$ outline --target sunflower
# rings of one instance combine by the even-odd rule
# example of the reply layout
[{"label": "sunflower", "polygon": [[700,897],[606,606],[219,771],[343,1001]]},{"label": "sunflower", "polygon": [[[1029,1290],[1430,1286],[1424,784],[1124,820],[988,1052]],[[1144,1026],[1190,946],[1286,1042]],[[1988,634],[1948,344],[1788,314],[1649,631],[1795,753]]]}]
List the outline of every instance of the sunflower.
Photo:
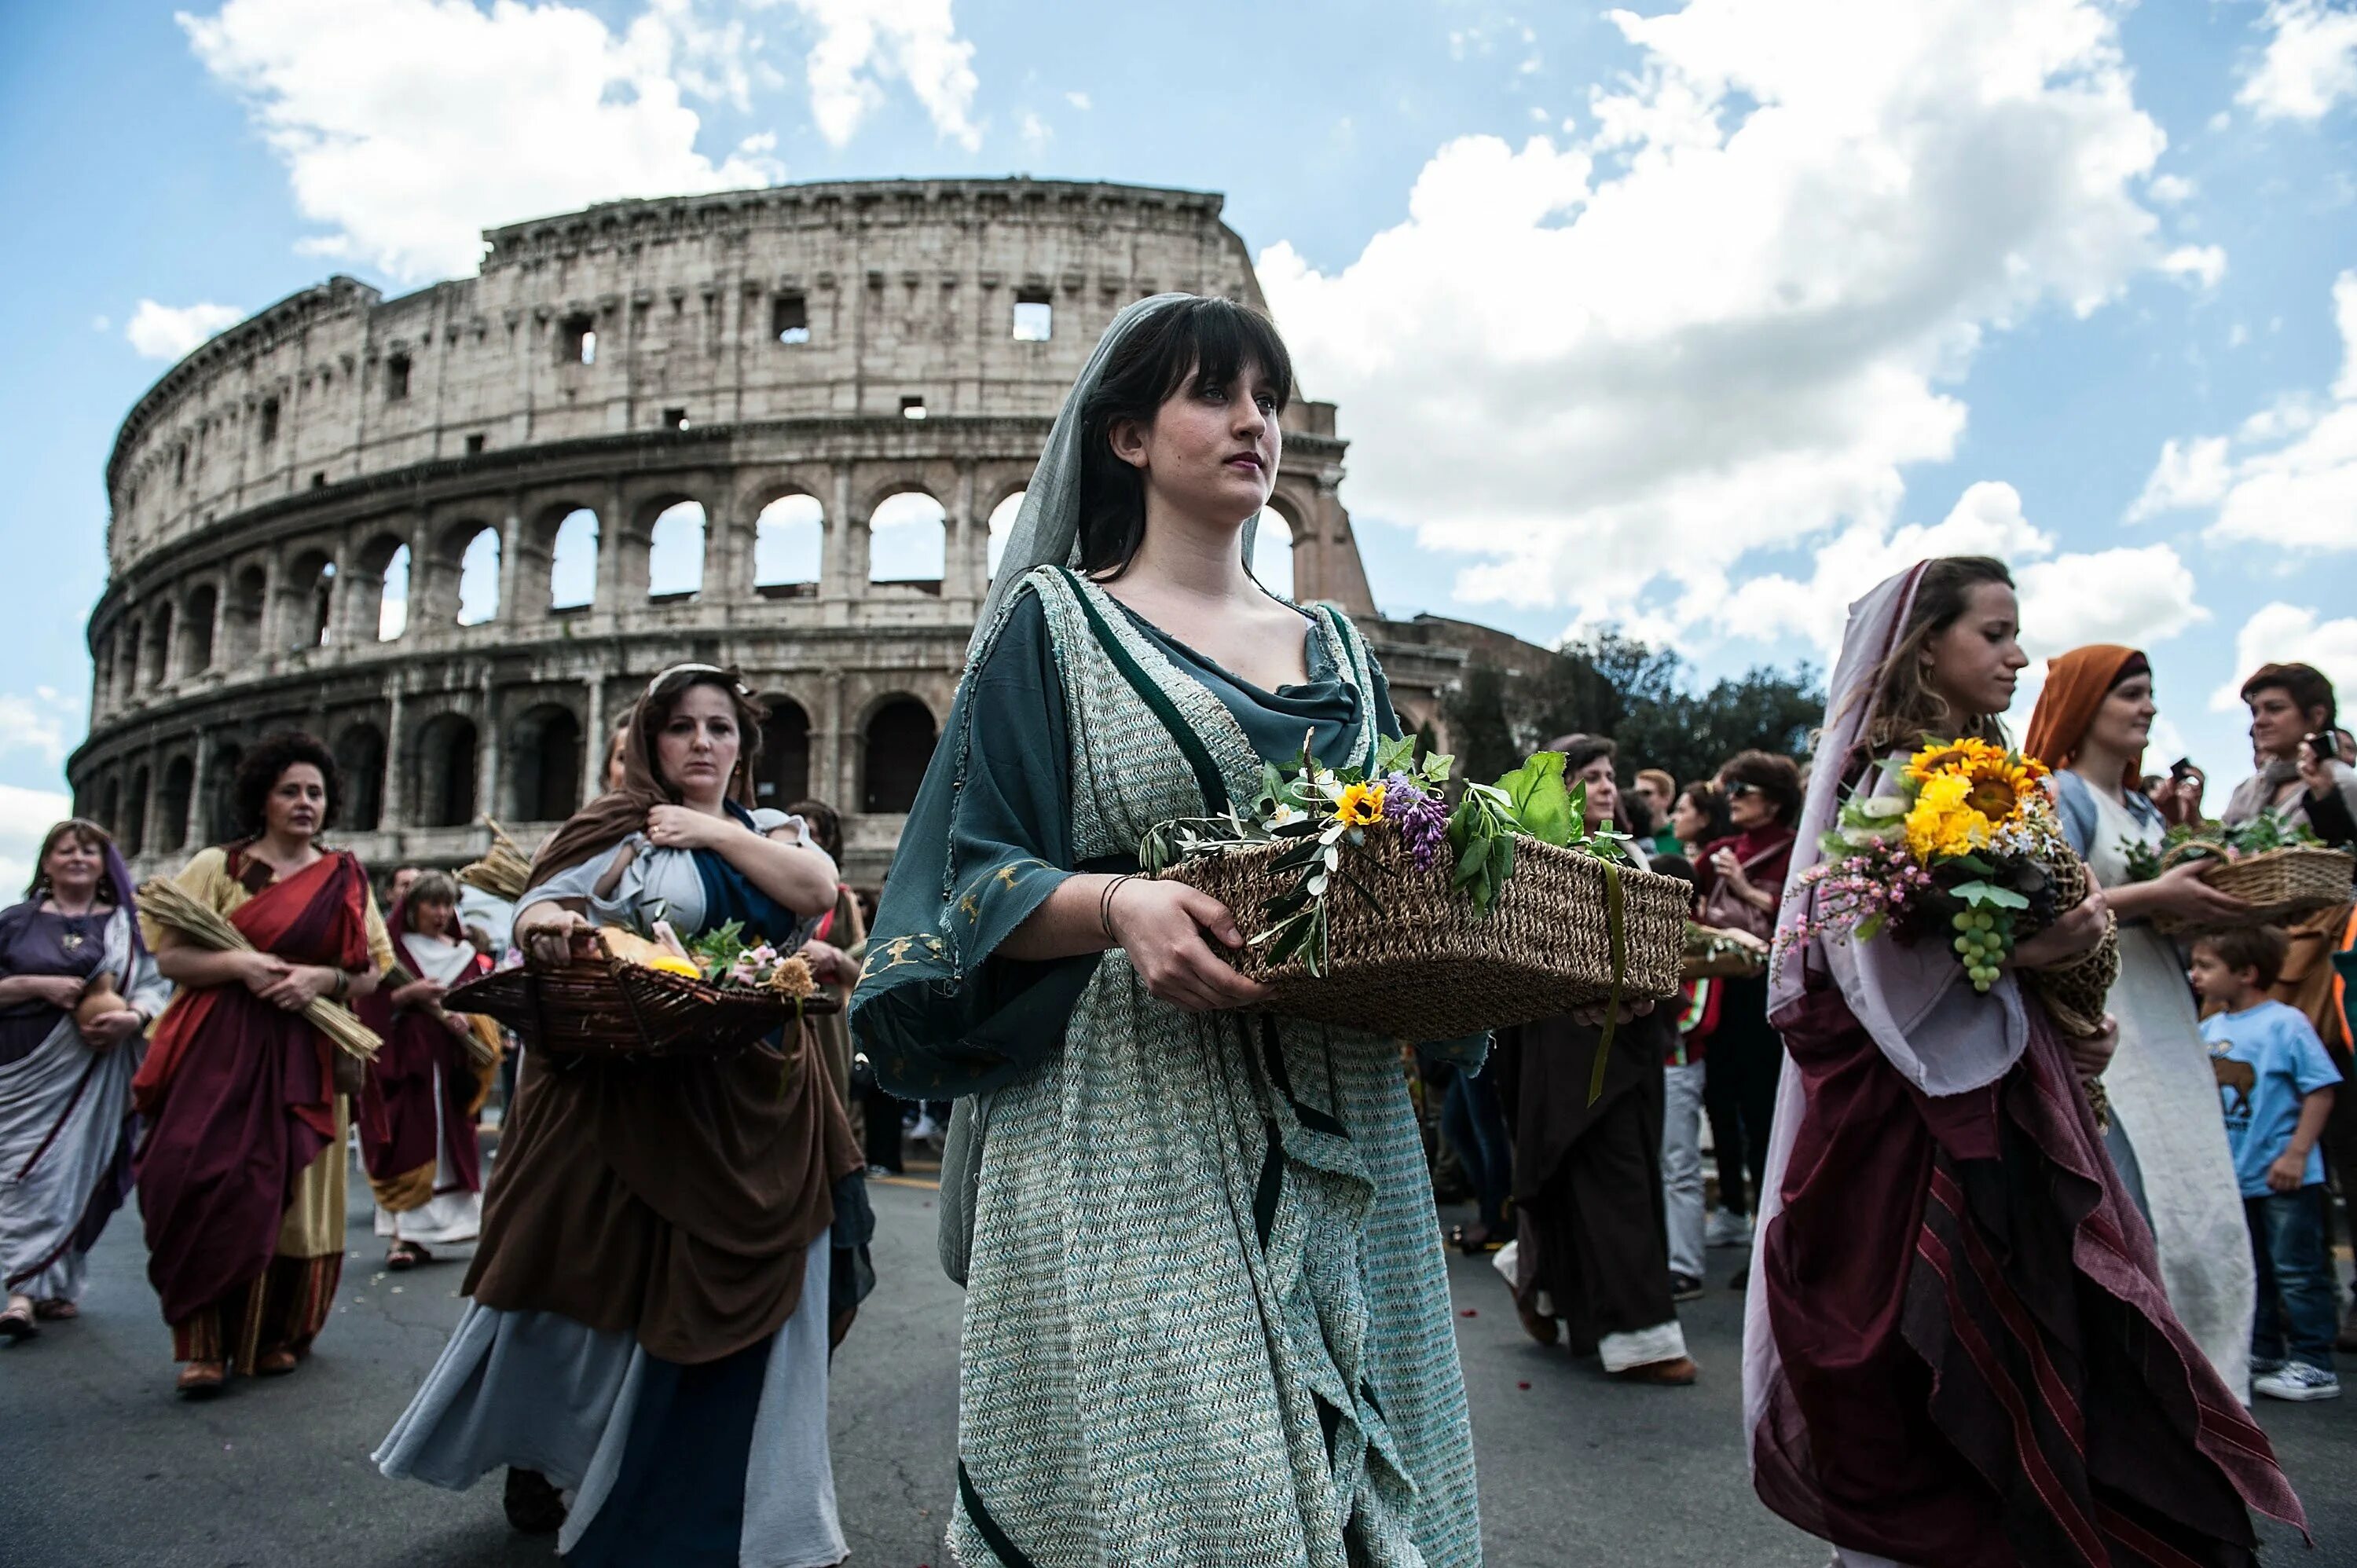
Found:
[{"label": "sunflower", "polygon": [[1334,820],[1354,827],[1362,827],[1378,822],[1382,817],[1386,786],[1381,783],[1351,783],[1345,787],[1333,813]]},{"label": "sunflower", "polygon": [[1934,783],[1943,784],[1942,799],[1972,810],[1994,828],[2020,821],[2026,804],[2039,790],[2039,781],[2049,771],[2041,762],[1977,738],[1968,737],[1925,746],[1907,764],[1906,775],[1927,793]]},{"label": "sunflower", "polygon": [[1992,827],[1991,820],[1972,803],[1973,780],[1959,773],[1940,773],[1926,781],[1903,819],[1909,846],[1919,861],[1928,864],[1935,858],[1966,854],[1987,845]]}]

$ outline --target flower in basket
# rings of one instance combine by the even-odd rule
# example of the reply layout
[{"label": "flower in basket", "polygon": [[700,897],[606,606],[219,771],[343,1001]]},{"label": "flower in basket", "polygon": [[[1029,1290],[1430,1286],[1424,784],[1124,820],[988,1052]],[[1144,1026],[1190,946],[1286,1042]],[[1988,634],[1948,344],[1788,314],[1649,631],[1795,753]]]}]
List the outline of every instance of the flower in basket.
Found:
[{"label": "flower in basket", "polygon": [[1872,940],[1888,930],[1899,940],[1914,941],[1938,932],[1948,943],[1975,990],[1987,992],[2020,936],[2050,921],[2057,912],[2051,866],[2070,853],[2041,783],[2048,771],[2038,760],[1975,737],[1923,746],[1896,774],[1898,793],[1852,797],[1822,843],[1823,860],[1803,878],[1811,894],[1807,917],[1781,938],[1775,958],[1780,965],[1791,949],[1815,937]]},{"label": "flower in basket", "polygon": [[783,953],[764,939],[747,943],[740,921],[729,921],[692,940],[686,946],[698,975],[717,987],[773,992],[795,1000],[811,995],[816,983],[805,961],[797,953]]}]

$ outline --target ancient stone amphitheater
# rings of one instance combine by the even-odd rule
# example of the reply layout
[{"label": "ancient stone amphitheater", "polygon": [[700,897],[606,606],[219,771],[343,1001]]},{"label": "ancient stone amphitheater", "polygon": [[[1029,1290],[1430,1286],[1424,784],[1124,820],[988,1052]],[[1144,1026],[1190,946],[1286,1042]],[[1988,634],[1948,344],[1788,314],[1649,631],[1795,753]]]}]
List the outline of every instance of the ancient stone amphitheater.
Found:
[{"label": "ancient stone amphitheater", "polygon": [[[276,727],[303,726],[330,742],[350,779],[340,838],[372,865],[462,863],[485,845],[490,813],[529,845],[591,793],[608,725],[654,670],[683,660],[740,665],[769,703],[759,789],[766,801],[820,796],[845,811],[852,876],[879,878],[943,717],[992,565],[990,540],[1011,516],[1061,397],[1114,312],[1136,297],[1175,288],[1262,303],[1253,268],[1215,194],[1094,184],[946,180],[815,185],[608,206],[490,231],[480,274],[393,299],[344,276],[285,299],[208,342],[167,373],[129,413],[108,464],[110,582],[87,627],[95,668],[90,736],[68,764],[78,810],[112,826],[143,874],[231,832],[228,788],[244,746]],[[1331,405],[1296,402],[1273,505],[1288,527],[1295,596],[1334,600],[1363,619],[1410,723],[1427,723],[1480,629],[1440,621],[1379,622],[1339,490],[1345,452]],[[1283,539],[1261,565],[1281,581]]]}]

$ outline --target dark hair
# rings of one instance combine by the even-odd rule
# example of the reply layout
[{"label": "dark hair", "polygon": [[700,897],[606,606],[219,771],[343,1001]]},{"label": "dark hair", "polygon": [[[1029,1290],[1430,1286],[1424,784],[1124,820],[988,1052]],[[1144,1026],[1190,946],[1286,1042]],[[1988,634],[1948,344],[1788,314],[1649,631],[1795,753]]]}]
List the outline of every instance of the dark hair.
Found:
[{"label": "dark hair", "polygon": [[249,839],[257,838],[266,830],[265,801],[285,772],[295,765],[310,764],[319,771],[324,784],[326,802],[319,827],[323,831],[332,823],[344,792],[341,772],[328,746],[307,733],[288,731],[273,734],[259,741],[241,760],[234,779],[232,792],[239,831]]},{"label": "dark hair", "polygon": [[2284,691],[2301,713],[2304,723],[2311,711],[2320,707],[2326,713],[2321,728],[2334,727],[2338,720],[2336,695],[2331,682],[2318,670],[2304,662],[2265,664],[2243,684],[2239,695],[2247,705],[2258,692],[2273,689]]},{"label": "dark hair", "polygon": [[[1600,757],[1617,759],[1617,746],[1610,737],[1592,735],[1573,734],[1558,736],[1548,742],[1544,749],[1564,752],[1566,758],[1565,771],[1567,777],[1574,776]],[[1615,768],[1615,783],[1619,779]]]},{"label": "dark hair", "polygon": [[1789,828],[1796,823],[1804,800],[1797,766],[1789,757],[1753,748],[1740,752],[1721,765],[1717,778],[1727,783],[1749,785],[1767,797],[1773,808],[1777,823]]},{"label": "dark hair", "polygon": [[1119,575],[1142,544],[1145,524],[1145,478],[1113,452],[1112,429],[1125,421],[1149,424],[1164,403],[1185,385],[1227,387],[1250,365],[1264,374],[1281,414],[1295,391],[1291,360],[1272,322],[1257,312],[1224,298],[1197,297],[1160,308],[1136,326],[1111,353],[1099,381],[1082,407],[1079,526],[1082,571],[1093,575]]},{"label": "dark hair", "polygon": [[830,805],[813,798],[795,802],[787,808],[789,814],[803,818],[812,842],[840,865],[842,857],[842,834],[840,814]]},{"label": "dark hair", "polygon": [[1924,565],[1899,639],[1874,671],[1867,686],[1870,703],[1862,743],[1877,756],[1900,746],[1914,746],[1929,735],[1945,738],[1971,736],[1997,745],[2005,742],[1995,715],[1961,714],[1925,680],[1925,650],[1932,640],[1953,626],[1968,610],[1973,591],[1986,585],[2015,586],[2007,567],[1999,560],[1983,555],[1934,558]]},{"label": "dark hair", "polygon": [[451,874],[436,869],[422,870],[411,886],[405,898],[411,906],[422,903],[442,903],[456,906],[460,897],[458,885]]},{"label": "dark hair", "polygon": [[[46,834],[33,861],[31,875],[26,890],[27,898],[39,897],[47,888],[47,878],[42,865],[62,839],[71,834],[82,847],[96,849],[102,854],[113,843],[113,836],[97,823],[82,818],[69,818],[57,823]],[[98,886],[99,895],[111,902],[114,895],[110,880],[102,869]]]},{"label": "dark hair", "polygon": [[657,741],[686,693],[699,686],[708,686],[728,696],[739,734],[739,752],[735,773],[722,785],[725,797],[737,798],[740,780],[750,779],[759,761],[767,710],[749,692],[736,667],[687,666],[661,678],[630,710],[633,723],[643,717],[645,764],[657,788],[668,795],[677,794],[677,785],[662,777]]},{"label": "dark hair", "polygon": [[1726,792],[1713,780],[1700,780],[1684,785],[1679,791],[1677,799],[1691,799],[1706,819],[1706,829],[1695,843],[1709,843],[1732,835],[1733,832]]},{"label": "dark hair", "polygon": [[1691,886],[1697,884],[1697,871],[1689,858],[1683,854],[1663,853],[1652,855],[1649,859],[1649,868],[1654,873],[1684,880]]},{"label": "dark hair", "polygon": [[2271,988],[2280,977],[2287,955],[2288,940],[2286,932],[2275,926],[2236,927],[2199,936],[2192,944],[2196,948],[2208,947],[2229,971],[2238,972],[2245,969],[2255,970],[2260,989]]}]

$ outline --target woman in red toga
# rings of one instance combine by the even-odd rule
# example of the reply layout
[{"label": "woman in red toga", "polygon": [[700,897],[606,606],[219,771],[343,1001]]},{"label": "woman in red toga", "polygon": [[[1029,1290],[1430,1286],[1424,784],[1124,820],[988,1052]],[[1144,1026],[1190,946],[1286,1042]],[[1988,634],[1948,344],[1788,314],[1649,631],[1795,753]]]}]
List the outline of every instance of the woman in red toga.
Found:
[{"label": "woman in red toga", "polygon": [[[1789,1052],[1774,1120],[1746,1323],[1746,1405],[1756,1488],[1771,1509],[1836,1546],[1835,1562],[1852,1564],[2248,1564],[2256,1561],[2251,1508],[2305,1525],[2266,1440],[2174,1318],[2162,1290],[2151,1235],[2123,1193],[2078,1079],[2109,1055],[2107,1039],[2075,1060],[2013,974],[1977,994],[1944,948],[1812,939],[1783,952],[1768,1000]],[[1803,880],[1846,792],[1881,790],[1885,763],[1932,736],[2003,739],[1997,722],[2023,665],[2010,576],[1994,559],[1948,558],[1918,564],[1853,605],[1779,919],[1787,939],[1810,908]],[[2061,965],[2101,941],[2105,916],[2099,894],[2016,949],[2013,969]]]}]

